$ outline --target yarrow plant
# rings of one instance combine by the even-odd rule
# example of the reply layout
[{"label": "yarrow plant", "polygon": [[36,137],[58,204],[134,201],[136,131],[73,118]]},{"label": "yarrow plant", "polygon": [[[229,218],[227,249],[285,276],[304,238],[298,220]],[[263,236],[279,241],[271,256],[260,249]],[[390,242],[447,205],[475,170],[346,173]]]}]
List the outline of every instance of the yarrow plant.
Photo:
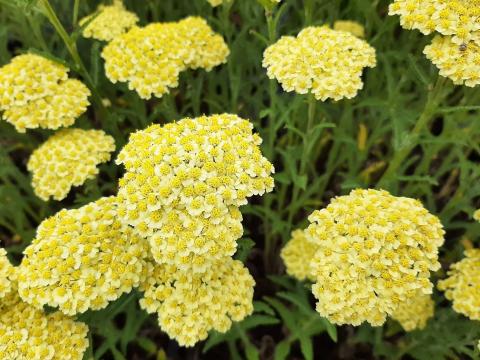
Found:
[{"label": "yarrow plant", "polygon": [[79,116],[85,112],[89,104],[88,98],[90,91],[84,84],[77,80],[68,78],[68,69],[62,65],[37,55],[31,54],[24,54],[16,57],[8,64],[0,68],[0,110],[3,114],[3,118],[14,126],[20,132],[24,132],[28,129],[40,128],[55,129],[72,125]]},{"label": "yarrow plant", "polygon": [[315,211],[308,217],[311,223],[304,232],[308,240],[317,244],[318,249],[311,263],[315,283],[312,288],[313,293],[317,299],[317,311],[334,323],[358,325],[366,321],[375,326],[383,325],[387,316],[393,313],[401,303],[410,299],[419,291],[425,294],[431,294],[433,285],[429,280],[430,272],[439,270],[438,249],[444,242],[444,230],[438,219],[424,208],[420,202],[408,198],[391,196],[387,191],[371,190],[354,190],[348,195],[334,198],[325,209]]},{"label": "yarrow plant", "polygon": [[399,322],[405,331],[421,330],[425,328],[429,319],[433,317],[435,304],[430,295],[419,292],[407,301],[400,304],[392,314],[392,317]]},{"label": "yarrow plant", "polygon": [[160,97],[169,92],[170,88],[178,87],[179,75],[183,70],[202,68],[209,71],[214,67],[226,62],[229,50],[222,37],[214,33],[203,18],[195,17],[189,17],[181,21],[168,23],[154,23],[143,28],[135,27],[125,34],[117,37],[105,47],[101,55],[105,60],[105,69],[107,77],[114,83],[119,82],[127,82],[130,90],[136,90],[141,98],[148,99],[152,96]]},{"label": "yarrow plant", "polygon": [[37,196],[46,201],[51,197],[57,200],[62,200],[67,196],[72,186],[80,186],[88,179],[95,177],[99,171],[97,166],[110,160],[111,154],[115,149],[114,139],[100,130],[65,129],[56,133],[32,153],[26,168],[33,174],[32,185]]},{"label": "yarrow plant", "polygon": [[265,50],[262,64],[267,70],[267,74],[270,79],[277,79],[285,91],[294,91],[300,94],[312,93],[317,100],[324,101],[328,99],[339,100],[345,98],[353,98],[363,86],[361,77],[364,67],[374,67],[376,63],[375,50],[364,41],[345,31],[337,31],[324,26],[304,28],[297,37],[285,36]]},{"label": "yarrow plant", "polygon": [[292,237],[282,249],[280,255],[285,265],[287,274],[296,278],[301,281],[307,279],[311,281],[315,281],[315,278],[312,273],[311,262],[318,248],[317,243],[308,240],[305,234],[305,231],[297,229],[291,233]]}]

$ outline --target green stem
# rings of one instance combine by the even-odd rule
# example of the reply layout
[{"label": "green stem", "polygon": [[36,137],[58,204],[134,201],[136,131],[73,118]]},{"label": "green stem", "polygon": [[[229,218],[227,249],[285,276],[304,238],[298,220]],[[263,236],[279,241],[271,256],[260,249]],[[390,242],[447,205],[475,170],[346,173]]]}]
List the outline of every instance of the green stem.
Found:
[{"label": "green stem", "polygon": [[384,187],[389,185],[397,173],[398,169],[407,157],[419,142],[419,136],[428,126],[430,121],[435,114],[442,99],[444,94],[444,90],[447,79],[439,76],[434,86],[429,92],[427,102],[423,111],[409,135],[409,142],[401,147],[393,156],[387,169],[381,178],[378,183],[378,187]]},{"label": "green stem", "polygon": [[73,11],[73,15],[72,22],[74,27],[76,27],[78,22],[79,6],[80,0],[75,0],[74,5]]},{"label": "green stem", "polygon": [[43,8],[43,12],[57,32],[63,41],[75,64],[78,72],[82,75],[90,88],[94,101],[99,109],[102,111],[103,115],[107,113],[107,111],[102,102],[101,97],[97,91],[94,83],[81,58],[78,51],[75,41],[70,37],[61,23],[49,1],[50,0],[40,0],[39,3]]},{"label": "green stem", "polygon": [[304,4],[305,14],[305,26],[309,26],[312,24],[313,14],[313,6],[314,0],[305,0]]}]

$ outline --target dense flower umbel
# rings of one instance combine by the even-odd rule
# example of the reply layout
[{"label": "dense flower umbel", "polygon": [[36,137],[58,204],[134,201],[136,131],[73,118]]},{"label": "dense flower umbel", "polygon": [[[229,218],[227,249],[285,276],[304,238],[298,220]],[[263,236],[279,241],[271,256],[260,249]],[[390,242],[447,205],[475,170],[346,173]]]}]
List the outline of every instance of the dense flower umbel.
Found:
[{"label": "dense flower umbel", "polygon": [[392,313],[392,317],[399,322],[405,331],[412,331],[418,329],[420,330],[426,327],[427,322],[434,314],[434,302],[429,294],[424,294],[419,291],[415,296],[400,304],[400,306]]},{"label": "dense flower umbel", "polygon": [[126,9],[121,1],[114,1],[113,5],[108,6],[100,5],[98,9],[99,14],[93,14],[80,20],[80,25],[84,24],[91,19],[92,15],[96,17],[83,29],[83,36],[89,38],[93,38],[104,41],[111,41],[116,37],[124,33],[138,22],[138,18],[137,15],[127,10]]},{"label": "dense flower umbel", "polygon": [[480,44],[473,41],[460,45],[456,44],[451,36],[436,36],[433,40],[431,44],[424,49],[424,55],[430,60],[439,68],[441,76],[450,78],[455,84],[473,87],[480,84]]},{"label": "dense flower umbel", "polygon": [[307,239],[317,244],[318,249],[312,261],[312,273],[317,280],[312,289],[315,296],[318,300],[317,311],[333,323],[358,325],[365,321],[375,326],[383,324],[387,315],[392,313],[399,305],[415,295],[419,291],[426,294],[432,293],[432,285],[429,280],[430,271],[436,271],[440,266],[438,259],[438,247],[443,244],[444,231],[438,218],[428,212],[418,200],[392,196],[388,192],[379,190],[354,190],[349,195],[337,197],[324,209],[314,212],[309,218],[311,224],[305,231]]},{"label": "dense flower umbel", "polygon": [[12,289],[12,283],[15,279],[15,269],[8,260],[6,251],[2,248],[0,248],[0,303],[2,302],[1,298],[8,294]]},{"label": "dense flower umbel", "polygon": [[480,31],[480,0],[463,0],[459,1],[449,0],[396,0],[390,6],[389,15],[400,15],[400,21],[403,28],[410,29],[417,29],[426,35],[436,31],[444,35],[453,36],[453,42],[459,44],[470,41],[473,37],[477,36],[475,33]]},{"label": "dense flower umbel", "polygon": [[87,337],[88,329],[85,324],[73,320],[58,312],[47,315],[41,310],[35,308],[22,301],[15,292],[0,300],[0,350],[1,358],[5,360],[81,360],[89,344]]},{"label": "dense flower umbel", "polygon": [[94,310],[104,308],[109,301],[113,301],[139,284],[146,271],[145,255],[148,251],[148,246],[144,240],[135,236],[129,227],[124,226],[118,221],[116,197],[104,198],[74,210],[62,210],[54,216],[42,222],[37,231],[37,236],[24,252],[24,257],[18,271],[19,293],[23,300],[38,307],[45,305],[57,307],[65,314],[70,315],[83,312],[90,308]]},{"label": "dense flower umbel", "polygon": [[37,55],[27,54],[15,57],[10,63],[0,68],[0,109],[3,113],[3,118],[14,126],[20,133],[30,128],[41,128],[56,129],[63,126],[69,126],[73,124],[77,117],[84,113],[89,104],[88,99],[90,92],[84,84],[77,80],[68,78],[68,69],[62,65]]},{"label": "dense flower umbel", "polygon": [[225,62],[228,55],[229,50],[222,37],[214,33],[203,18],[195,17],[189,17],[181,21],[166,23],[153,23],[143,28],[135,27],[127,33],[115,38],[102,52],[102,56],[105,60],[105,68],[107,77],[114,83],[119,82],[128,82],[129,89],[137,91],[140,97],[148,99],[152,96],[161,97],[172,88],[178,86],[179,73],[189,68],[203,68],[209,71],[214,67]]},{"label": "dense flower umbel", "polygon": [[460,261],[452,265],[448,273],[449,277],[439,282],[438,287],[440,290],[445,291],[445,297],[453,302],[453,309],[457,312],[462,314],[473,320],[480,320],[480,249],[470,249],[465,252],[466,257]]},{"label": "dense flower umbel", "polygon": [[480,209],[478,209],[474,212],[473,217],[475,220],[480,221]]},{"label": "dense flower umbel", "polygon": [[193,274],[187,271],[181,271],[172,266],[166,265],[152,264],[147,280],[143,287],[145,291],[144,297],[140,302],[141,307],[150,313],[158,313],[159,326],[172,338],[176,339],[181,346],[192,346],[199,341],[206,339],[210,330],[215,330],[223,333],[229,330],[233,321],[240,321],[253,312],[252,304],[254,280],[242,263],[227,257],[211,263],[206,272],[199,274]]},{"label": "dense flower umbel", "polygon": [[236,240],[242,235],[241,216],[238,207],[246,204],[249,197],[271,191],[273,187],[273,166],[262,154],[260,149],[261,139],[257,134],[252,134],[252,123],[235,115],[223,114],[193,119],[188,118],[162,126],[155,125],[133,134],[118,156],[117,162],[125,165],[126,173],[119,183],[120,216],[142,236],[149,239],[153,255],[157,262],[174,265],[182,269],[189,267],[194,271],[204,271],[208,261],[232,255],[236,248]]},{"label": "dense flower umbel", "polygon": [[297,37],[284,36],[277,42],[266,49],[264,53],[263,67],[267,68],[267,74],[270,79],[277,79],[285,91],[294,91],[301,94],[313,93],[316,99],[324,101],[329,98],[336,100],[355,97],[359,89],[363,87],[361,77],[364,67],[374,67],[376,63],[375,50],[364,41],[345,31],[337,31],[324,27],[308,27],[301,31]]},{"label": "dense flower umbel", "polygon": [[286,267],[286,272],[290,275],[302,281],[307,279],[314,281],[315,277],[312,275],[311,262],[318,248],[317,244],[306,239],[304,230],[296,230],[292,232],[292,238],[283,248],[280,255]]},{"label": "dense flower umbel", "polygon": [[364,38],[365,36],[365,31],[364,26],[359,23],[354,21],[343,20],[339,20],[334,22],[333,29],[337,31],[343,31],[348,32],[359,38]]},{"label": "dense flower umbel", "polygon": [[100,130],[64,129],[56,133],[37,149],[33,153],[28,161],[27,168],[33,174],[32,184],[36,195],[46,201],[52,196],[55,200],[62,200],[67,196],[72,186],[82,185],[86,180],[94,177],[99,172],[97,165],[109,161],[111,154],[115,149],[114,139]]}]

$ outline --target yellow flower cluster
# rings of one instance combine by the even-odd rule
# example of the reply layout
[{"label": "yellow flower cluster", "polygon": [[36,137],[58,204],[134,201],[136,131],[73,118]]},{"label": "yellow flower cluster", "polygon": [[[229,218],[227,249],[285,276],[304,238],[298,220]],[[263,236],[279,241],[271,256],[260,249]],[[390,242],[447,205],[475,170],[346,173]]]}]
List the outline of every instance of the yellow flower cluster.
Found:
[{"label": "yellow flower cluster", "polygon": [[468,43],[460,45],[455,44],[452,37],[448,36],[437,36],[433,39],[431,44],[425,47],[424,53],[429,60],[439,68],[441,76],[450,78],[456,85],[465,85],[470,87],[474,87],[480,84],[480,42],[476,43],[472,41]]},{"label": "yellow flower cluster", "polygon": [[478,209],[474,212],[473,217],[475,220],[480,221],[480,209]]},{"label": "yellow flower cluster", "polygon": [[148,253],[148,246],[144,240],[134,235],[130,228],[121,224],[118,219],[116,197],[107,197],[86,205],[78,209],[63,210],[42,222],[32,243],[25,250],[22,262],[18,269],[18,277],[19,293],[23,300],[37,307],[48,305],[59,308],[64,314],[71,315],[84,312],[88,309],[103,309],[110,301],[114,301],[140,283],[146,272],[145,254]]},{"label": "yellow flower cluster", "polygon": [[323,101],[329,98],[336,100],[355,97],[357,93],[363,86],[361,76],[364,68],[376,66],[375,49],[362,40],[345,31],[336,31],[325,26],[321,27],[309,27],[302,30],[297,37],[285,36],[264,51],[263,67],[267,68],[267,74],[270,79],[277,79],[286,92],[294,91],[301,94],[313,93],[316,99]]},{"label": "yellow flower cluster", "polygon": [[105,60],[105,68],[107,77],[114,83],[119,82],[128,82],[129,89],[136,90],[141,98],[148,99],[152,96],[161,97],[172,88],[178,86],[179,74],[183,71],[189,69],[203,68],[209,71],[214,67],[226,62],[229,50],[222,37],[214,33],[205,20],[199,17],[189,17],[178,22],[162,23],[153,23],[143,28],[135,27],[125,34],[117,37],[105,47],[101,55]]},{"label": "yellow flower cluster", "polygon": [[[4,248],[0,248],[0,299],[5,296],[12,291],[12,283],[15,279],[15,270],[9,261],[7,257],[7,253]],[[1,304],[1,299],[0,302]]]},{"label": "yellow flower cluster", "polygon": [[316,281],[312,288],[313,293],[318,300],[317,311],[333,323],[358,325],[365,321],[375,326],[382,325],[390,314],[403,302],[414,296],[419,291],[426,294],[432,293],[432,285],[429,280],[430,272],[438,270],[440,266],[438,259],[438,247],[443,244],[444,231],[438,218],[428,212],[418,200],[392,196],[387,191],[369,189],[365,190],[353,190],[349,195],[337,197],[324,209],[315,211],[309,218],[311,223],[305,231],[306,238],[317,245],[318,249],[312,261],[312,273]]},{"label": "yellow flower cluster", "polygon": [[480,249],[470,249],[465,252],[465,258],[451,266],[448,273],[449,277],[439,282],[438,285],[439,290],[445,291],[445,297],[453,302],[453,309],[457,312],[462,314],[473,320],[480,320]]},{"label": "yellow flower cluster", "polygon": [[124,222],[134,227],[137,233],[149,240],[153,256],[158,263],[174,265],[180,269],[201,272],[205,271],[211,261],[233,255],[236,248],[236,241],[243,233],[241,212],[237,208],[247,203],[247,198],[256,195],[260,195],[273,189],[273,166],[262,154],[260,149],[261,139],[257,134],[252,134],[252,123],[235,115],[224,114],[194,118],[189,118],[162,126],[154,124],[145,130],[134,133],[118,156],[117,163],[125,165],[126,173],[119,183],[119,215]]},{"label": "yellow flower cluster", "polygon": [[56,129],[63,126],[67,127],[73,124],[78,117],[85,112],[88,105],[89,90],[84,84],[77,80],[68,78],[68,69],[61,65],[38,55],[28,54],[15,57],[10,63],[0,68],[0,109],[3,113],[3,118],[14,126],[20,132],[33,128],[41,128]]},{"label": "yellow flower cluster", "polygon": [[343,20],[339,20],[334,22],[333,29],[337,31],[343,31],[348,32],[359,38],[364,38],[365,36],[365,30],[364,26],[359,23],[354,21]]},{"label": "yellow flower cluster", "polygon": [[100,130],[84,130],[71,128],[59,131],[52,136],[43,144],[33,152],[26,166],[33,176],[32,183],[36,195],[46,201],[51,197],[57,200],[62,200],[67,196],[72,186],[80,186],[88,179],[92,178],[99,172],[97,165],[108,161],[115,148],[114,139]]},{"label": "yellow flower cluster", "polygon": [[71,319],[58,312],[47,315],[41,310],[36,309],[20,300],[17,294],[13,293],[0,301],[0,352],[2,359],[9,360],[81,360],[89,344],[87,337],[88,329],[86,325]]},{"label": "yellow flower cluster", "polygon": [[240,261],[228,257],[212,263],[207,271],[201,274],[193,274],[187,271],[180,271],[173,266],[156,264],[152,265],[146,281],[143,285],[144,297],[140,302],[141,307],[150,313],[158,313],[160,327],[172,338],[176,339],[181,346],[193,346],[196,342],[206,339],[210,330],[225,332],[231,327],[232,321],[240,321],[254,311],[252,306],[254,280],[247,270]]},{"label": "yellow flower cluster", "polygon": [[[89,38],[105,41],[111,41],[116,37],[124,33],[135,25],[139,21],[137,15],[127,10],[121,1],[115,1],[111,6],[100,5],[98,9],[99,14],[90,15],[80,20],[79,24],[82,25],[90,21],[88,24],[83,31],[83,36]],[[94,15],[95,17],[91,22],[90,20]]]},{"label": "yellow flower cluster", "polygon": [[434,314],[434,303],[430,295],[418,292],[415,296],[400,304],[400,306],[392,313],[392,317],[399,322],[405,331],[412,331],[418,329],[420,330],[426,327],[427,322]]},{"label": "yellow flower cluster", "polygon": [[472,40],[480,31],[480,0],[396,0],[390,5],[389,12],[390,15],[399,15],[402,27],[409,29],[418,29],[424,34],[429,34],[435,31],[443,35],[451,36],[454,43],[459,44],[466,43]]},{"label": "yellow flower cluster", "polygon": [[317,244],[308,240],[307,239],[303,230],[296,230],[292,232],[292,237],[282,250],[280,255],[286,267],[286,273],[302,281],[306,279],[314,281],[315,277],[312,275],[311,262],[318,248]]}]

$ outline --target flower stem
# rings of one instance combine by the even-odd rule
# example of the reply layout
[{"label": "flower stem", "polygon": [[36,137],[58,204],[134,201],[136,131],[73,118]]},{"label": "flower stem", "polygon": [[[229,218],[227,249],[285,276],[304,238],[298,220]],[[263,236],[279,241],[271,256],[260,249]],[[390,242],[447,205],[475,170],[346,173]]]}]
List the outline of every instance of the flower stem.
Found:
[{"label": "flower stem", "polygon": [[442,99],[443,99],[445,86],[447,79],[439,76],[434,86],[429,91],[427,102],[422,113],[421,114],[409,135],[409,142],[403,146],[396,152],[391,160],[387,169],[378,182],[378,187],[387,187],[391,182],[397,173],[398,169],[407,157],[419,142],[419,136],[428,126],[430,121],[435,114]]},{"label": "flower stem", "polygon": [[94,101],[104,115],[107,111],[103,104],[100,96],[91,77],[84,64],[80,56],[75,42],[68,34],[56,14],[53,8],[48,0],[40,0],[39,3],[43,10],[43,12],[57,32],[63,41],[75,64],[79,73],[83,76],[89,87],[92,93]]}]

